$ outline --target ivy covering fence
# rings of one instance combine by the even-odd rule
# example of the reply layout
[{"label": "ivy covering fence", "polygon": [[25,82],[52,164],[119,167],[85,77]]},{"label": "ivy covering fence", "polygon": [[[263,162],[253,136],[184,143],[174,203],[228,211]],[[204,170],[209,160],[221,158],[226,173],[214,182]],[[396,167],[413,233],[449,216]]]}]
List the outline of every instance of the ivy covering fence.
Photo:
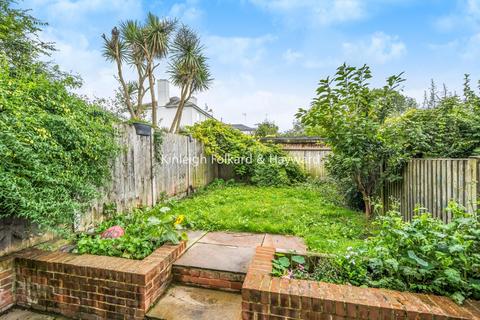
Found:
[{"label": "ivy covering fence", "polygon": [[5,58],[0,57],[0,163],[0,208],[0,217],[12,217],[25,218],[41,226],[56,229],[70,228],[76,214],[80,213],[95,196],[97,188],[103,185],[110,176],[110,162],[119,150],[116,143],[113,125],[115,120],[111,115],[95,105],[89,103],[68,91],[74,82],[70,76],[54,79],[44,73],[37,73],[10,68]]}]

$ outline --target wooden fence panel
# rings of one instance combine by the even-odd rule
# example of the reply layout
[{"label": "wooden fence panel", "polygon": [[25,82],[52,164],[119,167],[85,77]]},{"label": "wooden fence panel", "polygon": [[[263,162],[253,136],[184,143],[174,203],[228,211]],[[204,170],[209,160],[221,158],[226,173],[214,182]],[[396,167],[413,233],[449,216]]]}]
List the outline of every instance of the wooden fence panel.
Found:
[{"label": "wooden fence panel", "polygon": [[87,213],[83,215],[79,214],[74,228],[78,230],[84,230],[104,219],[103,214],[106,205],[114,204],[118,212],[128,211],[136,207],[153,205],[163,196],[183,196],[192,188],[197,188],[205,185],[217,178],[218,174],[217,164],[213,163],[210,157],[205,156],[203,144],[189,137],[168,133],[163,135],[160,150],[155,150],[154,137],[137,135],[134,127],[129,125],[119,125],[118,141],[122,148],[121,152],[112,163],[112,179],[108,186],[99,192],[102,196],[93,203]]},{"label": "wooden fence panel", "polygon": [[445,222],[449,222],[452,218],[450,213],[446,209],[449,202],[453,200],[457,202],[471,212],[477,210],[477,203],[480,198],[480,189],[479,185],[480,169],[480,158],[473,157],[465,159],[411,159],[403,171],[402,176],[402,180],[385,184],[381,195],[384,207],[387,210],[393,208],[395,203],[399,203],[400,207],[400,211],[406,220],[412,220],[412,215],[418,212],[429,212],[435,217]]},{"label": "wooden fence panel", "polygon": [[327,155],[331,153],[331,149],[327,148],[300,149],[293,149],[285,148],[284,151],[294,160],[299,163],[308,174],[314,177],[321,178],[327,178],[327,171],[325,167],[325,163]]}]

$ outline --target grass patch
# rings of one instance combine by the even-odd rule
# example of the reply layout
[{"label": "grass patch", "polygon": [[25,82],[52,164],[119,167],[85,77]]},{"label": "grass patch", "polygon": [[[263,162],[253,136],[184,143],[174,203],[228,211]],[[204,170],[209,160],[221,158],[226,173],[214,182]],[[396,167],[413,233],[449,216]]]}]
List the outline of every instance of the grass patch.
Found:
[{"label": "grass patch", "polygon": [[245,185],[217,183],[197,193],[194,197],[172,202],[172,215],[184,214],[191,228],[212,231],[222,230],[235,231],[262,232],[302,236],[312,251],[328,253],[344,253],[347,247],[356,247],[367,236],[368,224],[362,213],[346,209],[340,205],[340,200],[332,185],[328,184],[295,186],[291,187],[261,187]]}]

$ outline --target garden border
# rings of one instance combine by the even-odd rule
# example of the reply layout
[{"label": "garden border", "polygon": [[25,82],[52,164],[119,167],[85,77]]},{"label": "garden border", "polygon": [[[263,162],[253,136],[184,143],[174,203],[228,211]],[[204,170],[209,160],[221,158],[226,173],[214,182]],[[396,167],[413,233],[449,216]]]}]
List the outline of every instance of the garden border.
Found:
[{"label": "garden border", "polygon": [[346,319],[480,319],[480,301],[467,300],[463,306],[457,305],[447,297],[373,288],[366,288],[305,280],[285,279],[271,276],[272,262],[276,252],[276,248],[262,247],[257,247],[255,255],[251,263],[242,288],[242,316],[244,320],[253,319]]},{"label": "garden border", "polygon": [[157,300],[165,290],[172,279],[172,263],[186,250],[186,242],[182,241],[179,245],[163,245],[143,260],[134,260],[116,257],[86,255],[78,255],[60,252],[50,252],[37,249],[28,249],[15,254],[14,260],[15,280],[15,303],[20,306],[37,310],[56,313],[75,319],[143,319],[147,311]]}]

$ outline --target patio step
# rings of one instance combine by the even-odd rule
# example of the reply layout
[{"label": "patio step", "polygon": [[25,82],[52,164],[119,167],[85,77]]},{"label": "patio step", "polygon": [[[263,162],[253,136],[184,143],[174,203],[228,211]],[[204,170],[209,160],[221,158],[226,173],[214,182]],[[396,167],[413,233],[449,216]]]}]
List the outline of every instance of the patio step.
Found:
[{"label": "patio step", "polygon": [[200,268],[175,265],[177,266],[173,266],[173,279],[175,283],[184,284],[184,285],[200,287],[235,292],[240,292],[245,278],[246,273],[241,273],[206,269]]},{"label": "patio step", "polygon": [[228,319],[237,320],[241,319],[241,303],[242,299],[240,294],[215,290],[177,285],[172,285],[155,306],[150,309],[146,316],[146,319],[165,320],[223,320]]},{"label": "patio step", "polygon": [[302,239],[297,237],[279,235],[231,232],[204,232],[194,231],[188,233],[189,238],[188,249],[173,265],[173,276],[176,283],[213,289],[240,292],[250,262],[254,255],[256,247],[261,246],[273,247],[302,252],[306,252],[306,247]]},{"label": "patio step", "polygon": [[151,319],[180,320],[217,320],[231,319],[236,320],[241,318],[241,297],[240,293],[248,267],[258,246],[273,247],[300,252],[306,252],[306,247],[302,239],[297,237],[277,235],[233,232],[217,232],[187,231],[188,238],[187,249],[183,255],[174,262],[172,271],[174,282],[168,290],[150,310],[147,314],[147,318]]}]

